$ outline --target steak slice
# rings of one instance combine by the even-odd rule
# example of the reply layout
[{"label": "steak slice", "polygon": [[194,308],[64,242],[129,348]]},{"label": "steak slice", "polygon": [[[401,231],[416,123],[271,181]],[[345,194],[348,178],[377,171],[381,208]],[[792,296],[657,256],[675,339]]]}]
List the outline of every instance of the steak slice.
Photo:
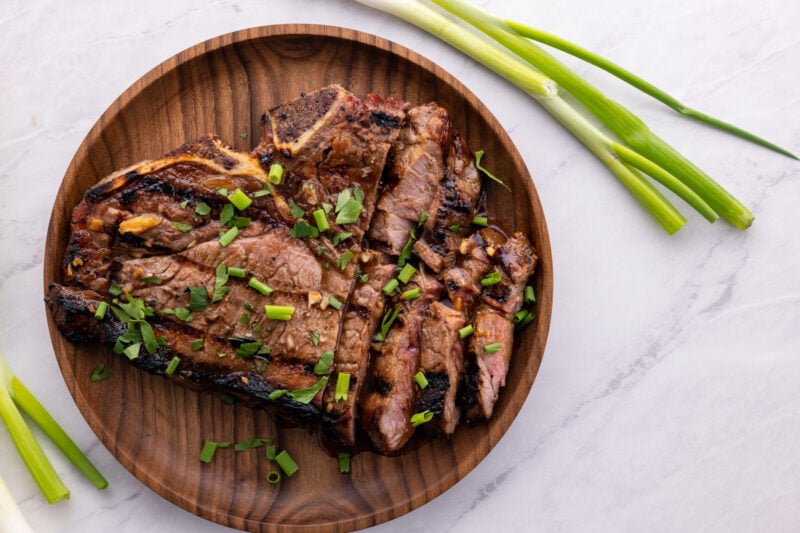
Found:
[{"label": "steak slice", "polygon": [[[338,85],[331,85],[270,109],[263,116],[264,136],[254,153],[266,168],[279,163],[284,169],[284,179],[274,187],[283,196],[292,201],[309,215],[326,204],[336,206],[341,194],[353,194],[357,188],[363,196],[363,209],[355,222],[340,225],[359,241],[368,227],[374,211],[380,178],[391,146],[400,133],[400,127],[405,119],[406,103],[395,99],[369,95],[362,100]],[[335,227],[336,212],[328,214],[331,227]]]},{"label": "steak slice", "polygon": [[496,272],[500,273],[500,281],[483,289],[474,320],[474,333],[469,342],[469,361],[460,397],[465,406],[467,420],[491,417],[501,387],[505,386],[513,345],[514,326],[512,317],[521,308],[524,297],[524,287],[534,270],[537,258],[533,249],[526,237],[518,233],[509,238],[494,254]]},{"label": "steak slice", "polygon": [[417,385],[414,376],[418,372],[420,352],[419,337],[421,326],[431,303],[439,299],[442,289],[441,284],[431,276],[421,271],[415,274],[406,287],[410,290],[420,288],[420,297],[402,303],[402,309],[394,326],[373,355],[369,376],[369,388],[359,400],[361,426],[369,436],[375,448],[385,454],[397,452],[415,432],[411,422],[416,396]]},{"label": "steak slice", "polygon": [[[367,261],[359,266],[360,276],[369,276],[364,282],[357,282],[350,299],[343,317],[341,331],[330,378],[324,397],[324,409],[321,422],[322,436],[329,448],[340,450],[351,449],[356,445],[358,412],[357,412],[358,400],[362,392],[370,360],[370,348],[372,337],[378,326],[385,309],[385,298],[381,289],[395,273],[395,264],[386,264],[387,258],[382,254],[375,252],[369,254],[365,254]],[[346,398],[337,399],[335,393],[339,376],[342,372],[349,374],[349,386]]]},{"label": "steak slice", "polygon": [[453,433],[460,419],[460,410],[456,404],[458,385],[462,375],[464,355],[464,343],[459,334],[459,330],[466,325],[467,317],[463,311],[459,311],[440,301],[431,304],[423,321],[420,334],[420,370],[428,381],[427,387],[418,391],[414,413],[430,411],[434,418],[423,426],[427,433],[449,436]]},{"label": "steak slice", "polygon": [[444,154],[450,138],[450,121],[447,110],[433,103],[410,108],[407,114],[408,121],[403,127],[393,149],[393,159],[388,174],[388,181],[378,201],[369,236],[372,240],[385,245],[387,253],[398,256],[409,237],[409,232],[420,219],[420,215],[428,210],[436,192],[437,184],[444,173]]},{"label": "steak slice", "polygon": [[423,226],[423,232],[420,239],[414,243],[413,250],[434,272],[439,273],[448,265],[452,265],[455,259],[454,254],[463,238],[469,234],[476,207],[481,194],[481,180],[471,154],[465,142],[458,134],[454,133],[450,146],[444,174],[437,184],[436,191],[428,212],[428,217]]}]

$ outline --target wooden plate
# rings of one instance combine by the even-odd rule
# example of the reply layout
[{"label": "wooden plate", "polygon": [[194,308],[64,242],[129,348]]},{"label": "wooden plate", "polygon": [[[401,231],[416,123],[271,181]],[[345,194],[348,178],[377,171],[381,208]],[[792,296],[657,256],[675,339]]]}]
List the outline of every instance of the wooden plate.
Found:
[{"label": "wooden plate", "polygon": [[[343,531],[368,527],[395,518],[435,498],[472,470],[502,437],[526,399],[540,364],[548,331],[552,298],[552,265],[548,236],[540,203],[526,167],[503,128],[474,95],[448,73],[416,53],[378,37],[335,27],[308,25],[283,25],[254,28],[225,35],[195,46],[164,62],[131,86],[103,114],[82,143],[67,170],[53,209],[44,261],[44,286],[59,280],[72,209],[90,186],[113,170],[147,158],[155,158],[189,140],[211,131],[238,149],[250,150],[261,136],[260,117],[267,108],[330,83],[339,83],[360,96],[370,92],[402,98],[416,104],[435,100],[449,109],[457,129],[464,133],[473,149],[486,149],[486,164],[511,185],[513,194],[489,184],[490,214],[504,227],[526,232],[537,248],[540,259],[535,282],[538,299],[537,320],[518,337],[509,378],[491,422],[460,426],[451,440],[416,440],[399,456],[390,458],[367,452],[354,456],[351,475],[339,475],[337,461],[325,454],[313,438],[303,430],[277,428],[266,412],[224,404],[217,396],[192,391],[134,369],[102,347],[70,345],[47,317],[55,354],[68,387],[84,417],[105,446],[134,475],[160,495],[191,512],[224,525],[252,531]],[[278,437],[280,447],[288,449],[300,466],[299,473],[273,486],[264,480],[272,465],[265,459],[263,448],[238,453],[221,449],[212,464],[202,464],[198,458],[203,440],[235,441],[268,436]],[[105,381],[90,384],[89,375],[102,362],[114,373]]]}]

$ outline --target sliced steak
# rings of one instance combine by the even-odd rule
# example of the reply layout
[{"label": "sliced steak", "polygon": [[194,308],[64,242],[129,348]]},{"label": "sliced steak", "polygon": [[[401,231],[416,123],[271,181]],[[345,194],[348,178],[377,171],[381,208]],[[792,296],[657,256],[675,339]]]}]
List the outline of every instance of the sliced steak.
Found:
[{"label": "sliced steak", "polygon": [[[341,332],[332,370],[324,398],[324,410],[321,422],[322,435],[329,448],[340,450],[351,449],[356,445],[358,412],[357,408],[370,360],[370,347],[373,335],[378,327],[385,309],[385,297],[380,290],[394,274],[396,269],[394,264],[386,264],[386,258],[380,253],[365,254],[367,262],[359,264],[359,278],[367,275],[367,280],[358,279],[342,320]],[[349,374],[349,386],[346,398],[336,398],[335,392],[339,376],[342,372]]]},{"label": "sliced steak", "polygon": [[460,395],[465,405],[467,419],[490,418],[501,388],[505,385],[512,351],[514,330],[513,315],[521,308],[524,297],[524,287],[534,270],[537,257],[527,238],[520,234],[515,234],[493,253],[496,272],[500,274],[500,281],[484,288],[473,322],[474,333],[469,342],[469,358],[467,371]]},{"label": "sliced steak", "polygon": [[447,110],[432,103],[412,108],[407,113],[408,121],[403,127],[393,149],[392,163],[388,173],[388,181],[377,204],[377,208],[369,235],[372,240],[384,244],[388,253],[398,256],[409,237],[409,233],[419,220],[421,213],[428,211],[444,170],[444,156],[450,137],[450,121]]},{"label": "sliced steak", "polygon": [[454,255],[462,239],[469,234],[474,215],[481,193],[481,180],[471,154],[464,140],[455,132],[450,146],[444,173],[437,186],[420,239],[413,245],[413,251],[435,272],[440,273],[447,265],[452,265],[455,259]]},{"label": "sliced steak", "polygon": [[428,308],[441,295],[442,287],[433,277],[418,271],[406,286],[408,290],[420,289],[420,297],[402,303],[402,309],[392,329],[373,355],[369,376],[369,388],[359,400],[361,426],[369,436],[375,448],[385,454],[396,453],[415,432],[411,422],[418,387],[414,377],[418,371],[420,353],[419,338],[420,330]]},{"label": "sliced steak", "polygon": [[[361,191],[363,209],[355,223],[342,224],[343,229],[354,234],[358,242],[368,227],[374,211],[380,178],[391,146],[400,132],[400,126],[404,122],[406,103],[395,99],[369,95],[362,100],[338,85],[331,85],[293,100],[269,110],[262,119],[265,130],[264,136],[254,153],[266,168],[278,163],[284,168],[284,178],[274,188],[306,212],[310,224],[314,224],[311,213],[327,204],[336,207],[341,193],[354,194],[357,189]],[[329,212],[328,217],[333,228],[337,212]]]},{"label": "sliced steak", "polygon": [[427,387],[418,391],[414,413],[429,411],[433,414],[433,419],[424,425],[425,431],[432,434],[449,436],[453,433],[460,419],[460,410],[456,404],[458,384],[462,376],[464,354],[464,343],[459,334],[459,330],[467,324],[467,317],[463,311],[458,311],[443,302],[433,302],[428,309],[422,324],[420,336],[420,369],[427,381]]}]

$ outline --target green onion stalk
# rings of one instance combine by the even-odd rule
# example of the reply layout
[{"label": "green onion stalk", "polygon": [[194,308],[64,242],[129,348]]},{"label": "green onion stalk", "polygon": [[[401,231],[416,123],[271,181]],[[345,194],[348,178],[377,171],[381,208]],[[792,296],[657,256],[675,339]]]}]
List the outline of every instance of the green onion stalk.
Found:
[{"label": "green onion stalk", "polygon": [[[717,183],[649,130],[644,122],[627,109],[607,98],[598,90],[563,65],[529,39],[543,37],[526,26],[505,21],[460,0],[431,0],[436,4],[475,27],[497,42],[492,42],[417,0],[355,0],[361,3],[389,13],[418,26],[472,57],[519,87],[531,96],[560,122],[609,168],[665,230],[671,234],[679,230],[687,221],[669,201],[643,174],[650,176],[688,203],[710,222],[716,221],[720,215],[742,230],[750,226],[754,217],[748,209]],[[788,152],[733,126],[690,109],[686,114],[791,156]],[[613,139],[601,131],[559,95],[559,88],[564,89],[603,123],[621,142]],[[646,82],[618,68],[617,74],[638,87]],[[561,48],[580,56],[578,47],[571,47],[562,44]],[[666,94],[648,84],[649,93],[658,96]],[[677,107],[683,105],[673,99],[667,103]],[[597,56],[591,56],[592,62],[599,63]],[[609,69],[610,61],[602,65]]]},{"label": "green onion stalk", "polygon": [[51,504],[69,498],[69,491],[63,483],[22,417],[20,409],[34,421],[75,466],[79,468],[99,490],[106,488],[108,483],[80,449],[18,378],[14,374],[0,355],[0,416],[8,429],[11,438],[28,469],[47,501]]}]

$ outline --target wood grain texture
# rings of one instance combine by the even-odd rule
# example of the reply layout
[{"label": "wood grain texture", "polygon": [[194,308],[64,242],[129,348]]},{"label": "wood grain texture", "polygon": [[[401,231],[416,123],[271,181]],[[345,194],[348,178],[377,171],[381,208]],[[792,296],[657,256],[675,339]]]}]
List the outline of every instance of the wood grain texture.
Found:
[{"label": "wood grain texture", "polygon": [[[438,66],[403,47],[371,35],[334,27],[311,25],[285,25],[254,28],[218,37],[190,48],[153,69],[122,94],[99,119],[77,151],[65,175],[53,209],[45,250],[44,285],[60,280],[60,266],[66,244],[71,211],[88,188],[111,171],[146,158],[155,158],[185,142],[212,131],[237,149],[250,150],[261,136],[260,117],[267,108],[330,83],[338,83],[361,96],[371,92],[423,103],[434,100],[446,107],[473,149],[482,148],[488,153],[484,162],[511,185],[513,194],[488,181],[489,213],[502,226],[527,233],[541,257],[535,280],[538,301],[536,321],[518,336],[508,380],[490,422],[460,426],[451,440],[415,438],[398,457],[383,457],[366,451],[353,458],[351,475],[339,475],[337,461],[325,454],[314,437],[302,430],[276,427],[267,412],[223,404],[217,396],[192,391],[132,368],[104,348],[72,345],[64,339],[48,316],[50,333],[56,356],[67,385],[84,417],[102,442],[129,471],[158,494],[193,513],[227,526],[252,531],[346,531],[368,527],[395,518],[433,499],[470,472],[502,437],[527,397],[540,364],[548,332],[552,302],[552,258],[542,207],[524,163],[500,124],[469,90]],[[287,448],[300,465],[299,473],[273,487],[264,480],[272,465],[265,459],[263,448],[237,453],[225,448],[207,465],[197,460],[204,439],[237,441],[268,436],[278,437],[280,448]],[[111,370],[113,377],[95,384],[88,380],[93,369],[102,362]]]}]

